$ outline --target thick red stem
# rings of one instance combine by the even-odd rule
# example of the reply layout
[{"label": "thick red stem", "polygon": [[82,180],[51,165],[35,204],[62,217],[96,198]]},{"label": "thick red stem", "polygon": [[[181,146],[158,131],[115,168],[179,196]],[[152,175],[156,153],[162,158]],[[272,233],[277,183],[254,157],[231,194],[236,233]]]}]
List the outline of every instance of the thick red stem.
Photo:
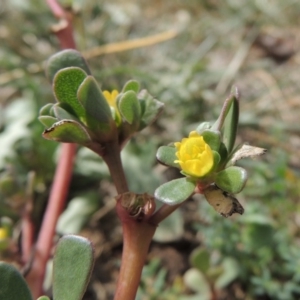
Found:
[{"label": "thick red stem", "polygon": [[[36,245],[34,259],[29,273],[26,279],[31,289],[32,293],[35,298],[42,294],[45,271],[47,262],[50,256],[57,221],[65,205],[66,198],[72,174],[73,166],[73,161],[75,156],[76,148],[76,144],[63,144],[56,171],[54,176],[53,183],[47,207]],[[55,32],[60,42],[61,48],[76,48],[73,36],[73,31],[70,17],[58,3],[56,0],[46,0],[49,7],[56,18],[66,20],[67,24],[64,28]]]},{"label": "thick red stem", "polygon": [[68,192],[72,171],[76,148],[76,144],[63,144],[62,146],[61,153],[55,174],[47,208],[44,216],[42,225],[39,234],[35,249],[35,255],[31,269],[26,279],[31,289],[32,293],[35,298],[41,295],[47,261],[48,261],[52,248],[56,225],[58,219],[65,205],[65,200]]},{"label": "thick red stem", "polygon": [[117,202],[117,213],[122,223],[124,239],[122,257],[122,262],[115,295],[114,300],[134,300],[140,281],[142,271],[147,255],[150,243],[157,227],[147,222],[139,222],[129,216],[127,211]]}]

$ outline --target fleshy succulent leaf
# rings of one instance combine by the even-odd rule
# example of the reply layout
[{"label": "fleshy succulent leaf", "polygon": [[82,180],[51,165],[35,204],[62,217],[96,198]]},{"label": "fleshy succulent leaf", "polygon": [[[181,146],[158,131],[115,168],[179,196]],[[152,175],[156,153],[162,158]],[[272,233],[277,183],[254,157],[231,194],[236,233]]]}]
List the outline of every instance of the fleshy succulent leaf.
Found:
[{"label": "fleshy succulent leaf", "polygon": [[157,188],[154,195],[156,199],[166,204],[171,205],[176,205],[181,203],[187,200],[194,192],[196,186],[196,182],[193,181],[188,178],[180,178],[168,182],[164,184]]},{"label": "fleshy succulent leaf", "polygon": [[132,125],[135,124],[139,124],[139,122],[141,114],[141,109],[140,104],[137,98],[136,92],[130,90],[121,95],[120,99],[118,101],[118,107],[120,112],[122,116],[128,123]]},{"label": "fleshy succulent leaf", "polygon": [[5,262],[0,262],[0,299],[11,300],[31,300],[33,299],[28,286],[27,286],[26,282],[23,277],[17,269],[12,265]]},{"label": "fleshy succulent leaf", "polygon": [[190,298],[190,300],[208,300],[212,298],[212,296],[211,287],[209,282],[205,275],[197,269],[195,268],[190,268],[184,275],[183,279],[186,286],[193,291],[197,293],[196,294],[194,298]]},{"label": "fleshy succulent leaf", "polygon": [[239,117],[239,107],[238,94],[237,90],[234,90],[231,97],[232,101],[228,112],[225,119],[224,125],[223,140],[228,151],[230,154],[234,146],[236,137],[237,130]]},{"label": "fleshy succulent leaf", "polygon": [[224,164],[225,163],[227,162],[228,156],[228,152],[226,147],[224,143],[222,142],[221,142],[218,153],[219,153],[221,158],[220,161],[220,166],[222,167]]},{"label": "fleshy succulent leaf", "polygon": [[210,255],[207,249],[203,247],[199,247],[199,248],[194,249],[190,257],[190,261],[191,265],[199,270],[204,274],[206,274],[210,266]]},{"label": "fleshy succulent leaf", "polygon": [[122,91],[122,93],[124,93],[128,91],[135,91],[133,92],[138,93],[140,88],[140,86],[138,82],[134,80],[131,80],[127,82],[126,83],[123,88]]},{"label": "fleshy succulent leaf", "polygon": [[39,116],[38,118],[41,123],[47,128],[48,128],[52,126],[57,122],[57,119],[55,117],[49,116]]},{"label": "fleshy succulent leaf", "polygon": [[93,254],[93,248],[90,241],[82,237],[71,235],[67,235],[60,239],[56,248],[54,259],[53,274],[53,296],[54,300],[81,300],[86,289],[92,270],[94,261]]},{"label": "fleshy succulent leaf", "polygon": [[55,75],[53,85],[54,92],[57,99],[59,103],[63,103],[68,105],[70,108],[69,114],[70,113],[74,114],[78,119],[84,120],[85,112],[83,107],[77,98],[77,91],[79,87],[84,80],[88,76],[82,69],[75,67],[70,67],[61,70]]},{"label": "fleshy succulent leaf", "polygon": [[221,160],[221,158],[220,154],[216,151],[213,150],[212,153],[213,153],[214,163],[214,168],[215,170],[218,166]]},{"label": "fleshy succulent leaf", "polygon": [[205,142],[209,145],[212,150],[217,151],[218,151],[220,146],[221,140],[221,133],[218,131],[209,130],[205,130],[200,134],[202,135]]},{"label": "fleshy succulent leaf", "polygon": [[54,114],[59,121],[62,120],[73,120],[78,121],[78,120],[75,116],[71,114],[61,106],[64,106],[60,103],[56,103],[52,108]]},{"label": "fleshy succulent leaf", "polygon": [[175,147],[167,146],[160,146],[158,150],[156,156],[157,160],[162,164],[173,167],[180,168],[179,164],[174,162],[177,159],[176,154],[177,150]]},{"label": "fleshy succulent leaf", "polygon": [[155,99],[154,98],[153,96],[149,94],[147,90],[143,90],[138,94],[138,98],[140,102],[141,108],[141,119],[139,129],[140,130],[144,129],[147,126],[154,122],[160,113],[162,112],[164,105],[163,103]]},{"label": "fleshy succulent leaf", "polygon": [[81,54],[81,53],[75,50],[71,49],[67,49],[59,52],[50,57],[47,63],[47,75],[51,82],[53,81],[54,77],[59,70],[70,67],[77,67],[84,70],[89,76],[91,73],[89,68],[85,60]]},{"label": "fleshy succulent leaf", "polygon": [[54,104],[53,103],[49,103],[45,105],[40,109],[39,114],[41,116],[50,116],[52,115],[51,110],[52,112],[52,108]]},{"label": "fleshy succulent leaf", "polygon": [[200,123],[196,129],[196,132],[200,135],[202,135],[202,132],[206,130],[208,130],[212,127],[211,126],[209,122],[204,122]]},{"label": "fleshy succulent leaf", "polygon": [[240,167],[235,166],[231,166],[221,171],[216,175],[215,182],[218,187],[224,191],[233,194],[239,193],[244,187],[246,183],[247,179],[247,174],[246,170]]},{"label": "fleshy succulent leaf", "polygon": [[79,123],[73,120],[63,120],[56,123],[51,127],[45,130],[43,134],[43,137],[47,139],[59,142],[71,143],[75,143],[84,145],[90,143],[91,141],[89,134],[83,126]]},{"label": "fleshy succulent leaf", "polygon": [[87,124],[92,130],[96,130],[105,131],[109,132],[111,127],[115,123],[112,117],[110,108],[94,77],[88,76],[82,83],[78,90],[77,96],[80,102],[86,110],[86,116],[85,116]]}]

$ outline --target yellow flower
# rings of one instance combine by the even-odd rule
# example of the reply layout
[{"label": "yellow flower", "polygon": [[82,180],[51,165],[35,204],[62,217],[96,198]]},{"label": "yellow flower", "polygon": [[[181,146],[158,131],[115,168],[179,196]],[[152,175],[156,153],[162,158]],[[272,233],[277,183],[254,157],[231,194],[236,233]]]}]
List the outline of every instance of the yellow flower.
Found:
[{"label": "yellow flower", "polygon": [[116,101],[117,97],[119,93],[117,90],[114,90],[111,92],[105,90],[104,92],[103,90],[103,94],[107,101],[112,111],[113,117],[116,122],[116,123],[118,127],[121,123],[121,117],[119,112],[118,109]]},{"label": "yellow flower", "polygon": [[209,145],[204,141],[203,137],[195,131],[191,131],[188,138],[184,138],[181,142],[174,143],[177,150],[176,155],[178,160],[173,161],[179,164],[184,172],[188,175],[199,178],[204,176],[208,174],[211,170],[213,166],[214,162],[213,153]]},{"label": "yellow flower", "polygon": [[8,236],[8,230],[5,228],[0,228],[0,241],[6,239]]}]

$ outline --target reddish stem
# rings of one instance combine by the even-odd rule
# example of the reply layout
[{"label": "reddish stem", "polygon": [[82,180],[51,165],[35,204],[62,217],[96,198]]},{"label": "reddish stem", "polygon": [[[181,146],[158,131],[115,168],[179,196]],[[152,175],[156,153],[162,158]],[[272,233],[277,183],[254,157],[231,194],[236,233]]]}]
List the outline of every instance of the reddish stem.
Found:
[{"label": "reddish stem", "polygon": [[27,263],[28,263],[32,254],[32,247],[34,239],[34,225],[31,217],[32,209],[32,202],[31,198],[26,204],[22,218],[22,242],[21,240],[22,246],[22,262],[26,264]]},{"label": "reddish stem", "polygon": [[31,289],[32,293],[35,298],[41,295],[45,272],[46,265],[50,255],[53,243],[53,238],[55,231],[57,221],[65,205],[65,201],[68,191],[72,172],[73,162],[75,156],[76,146],[75,144],[63,144],[61,153],[55,174],[47,208],[43,220],[36,245],[36,254],[33,261],[32,267],[26,279]]},{"label": "reddish stem", "polygon": [[56,0],[46,0],[47,3],[53,14],[56,18],[60,20],[60,22],[52,27],[53,32],[54,32],[59,40],[61,49],[66,49],[71,48],[75,50],[76,46],[73,34],[72,18],[72,13],[65,10],[58,4]]},{"label": "reddish stem", "polygon": [[166,218],[178,208],[182,204],[177,205],[169,206],[171,205],[164,204],[150,217],[149,222],[153,224],[157,225]]},{"label": "reddish stem", "polygon": [[129,216],[127,211],[117,202],[117,213],[122,223],[124,239],[122,257],[122,262],[117,285],[117,289],[115,295],[114,300],[134,300],[140,281],[142,271],[147,255],[150,243],[157,227],[147,222],[139,222]]},{"label": "reddish stem", "polygon": [[[73,161],[75,156],[76,148],[76,144],[62,144],[61,152],[55,173],[47,207],[36,245],[35,254],[31,269],[26,279],[31,289],[32,293],[35,298],[42,294],[42,290],[46,266],[48,260],[51,252],[56,225],[58,219],[65,205],[66,198],[71,178],[73,166]],[[66,13],[62,7],[58,4],[56,0],[46,0],[55,17],[66,20],[66,26],[55,31],[60,43],[62,49],[67,48],[76,48],[73,36],[73,31],[71,21],[71,16]]]},{"label": "reddish stem", "polygon": [[59,19],[64,18],[65,18],[66,14],[63,8],[58,4],[56,0],[46,0],[46,1],[54,16]]}]

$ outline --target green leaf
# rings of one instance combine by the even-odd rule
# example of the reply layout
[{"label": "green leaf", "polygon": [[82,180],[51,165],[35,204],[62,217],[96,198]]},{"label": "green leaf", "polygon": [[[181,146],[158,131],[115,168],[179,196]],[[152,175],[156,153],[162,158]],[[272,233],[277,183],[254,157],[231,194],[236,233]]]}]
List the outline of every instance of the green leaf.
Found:
[{"label": "green leaf", "polygon": [[0,299],[11,300],[33,300],[28,286],[22,275],[20,273],[14,266],[5,262],[0,262]]},{"label": "green leaf", "polygon": [[209,130],[205,130],[200,134],[202,135],[205,142],[209,145],[211,149],[218,152],[219,148],[220,148],[221,138],[221,133],[218,131]]},{"label": "green leaf", "polygon": [[71,235],[67,235],[60,239],[56,248],[54,257],[53,276],[53,296],[54,300],[81,300],[83,296],[90,278],[94,261],[94,252],[90,241],[82,237]]},{"label": "green leaf", "polygon": [[239,108],[238,97],[239,97],[237,88],[233,88],[229,97],[225,101],[221,111],[220,115],[217,120],[214,124],[211,129],[220,131],[223,127],[223,141],[226,147],[229,154],[230,154],[234,146],[236,135],[238,123],[239,115]]},{"label": "green leaf", "polygon": [[223,141],[228,151],[230,154],[234,146],[236,137],[237,130],[239,117],[239,105],[238,96],[238,92],[235,88],[231,97],[232,101],[228,112],[226,116],[224,124]]},{"label": "green leaf", "polygon": [[46,69],[47,69],[47,75],[51,82],[52,82],[54,77],[59,70],[70,67],[77,67],[84,70],[89,76],[91,73],[89,68],[85,60],[82,55],[77,51],[72,49],[68,49],[57,53],[49,58]]},{"label": "green leaf", "polygon": [[124,119],[130,124],[139,124],[141,113],[141,109],[140,104],[137,98],[137,96],[135,92],[131,90],[129,90],[122,95],[118,101],[118,107],[121,114]]},{"label": "green leaf", "polygon": [[123,88],[122,91],[122,93],[124,93],[128,91],[135,91],[133,92],[138,93],[140,88],[140,86],[138,82],[134,80],[131,80],[127,82],[126,83]]},{"label": "green leaf", "polygon": [[174,162],[174,161],[178,159],[176,156],[177,149],[175,147],[167,146],[161,146],[157,151],[156,156],[157,160],[162,164],[173,167],[180,168],[179,164]]},{"label": "green leaf", "polygon": [[47,104],[40,109],[39,114],[41,116],[52,116],[52,108],[54,104],[53,103],[49,103]]},{"label": "green leaf", "polygon": [[228,156],[228,152],[226,147],[224,143],[222,142],[221,141],[220,147],[218,152],[220,155],[220,165],[222,168],[223,164],[227,161]]},{"label": "green leaf", "polygon": [[63,103],[56,103],[52,108],[54,114],[59,121],[62,120],[71,120],[78,121],[78,120],[75,116],[71,114],[66,110],[63,107]]},{"label": "green leaf", "polygon": [[[112,123],[113,121],[110,108],[108,104],[106,99],[99,88],[97,82],[92,76],[88,76],[82,83],[79,87],[77,95],[79,100],[85,109],[87,114],[86,115],[86,119],[89,126],[94,127],[100,127],[97,124],[99,121],[102,125],[105,124],[107,125]],[[91,116],[93,119],[88,118]],[[95,123],[94,121],[98,121]]]},{"label": "green leaf", "polygon": [[221,158],[221,157],[219,153],[215,151],[212,151],[213,155],[214,162],[214,166],[213,169],[215,170],[218,166],[219,162],[220,164]]},{"label": "green leaf", "polygon": [[200,248],[196,248],[192,253],[190,257],[190,261],[191,265],[199,270],[203,273],[206,274],[210,266],[210,255],[207,249],[206,249],[202,247],[198,247]]},{"label": "green leaf", "polygon": [[79,123],[73,120],[63,120],[56,123],[51,127],[45,130],[43,134],[43,137],[47,139],[59,142],[71,143],[75,143],[84,145],[92,141],[88,133],[84,127]]},{"label": "green leaf", "polygon": [[81,120],[84,121],[85,111],[82,105],[77,98],[77,92],[79,87],[84,80],[88,76],[82,69],[75,67],[66,68],[61,70],[55,75],[54,80],[53,87],[55,95],[59,103],[67,104],[69,113],[73,114]]},{"label": "green leaf", "polygon": [[247,179],[247,174],[246,170],[240,167],[232,166],[231,166],[219,172],[216,177],[215,180],[216,185],[221,189],[229,193],[235,194],[240,192],[244,187],[246,183]]},{"label": "green leaf", "polygon": [[154,122],[161,112],[162,112],[164,105],[163,103],[153,98],[153,96],[149,94],[147,90],[143,90],[138,94],[138,98],[140,102],[141,108],[141,118],[139,128],[139,130],[141,130],[147,126]]},{"label": "green leaf", "polygon": [[187,286],[189,288],[193,291],[199,293],[199,295],[197,295],[197,299],[202,300],[210,300],[212,295],[211,294],[211,290],[209,282],[207,280],[203,274],[198,270],[194,268],[191,268],[185,273],[183,278],[184,282]]},{"label": "green leaf", "polygon": [[194,192],[196,186],[196,182],[193,181],[188,178],[179,178],[166,183],[162,185],[156,189],[154,195],[156,199],[160,201],[169,205],[176,205],[181,203],[188,199]]},{"label": "green leaf", "polygon": [[222,264],[223,270],[222,274],[218,277],[215,283],[215,284],[218,289],[222,289],[229,285],[229,284],[239,276],[240,271],[238,262],[234,259],[230,257],[226,257],[223,261]]},{"label": "green leaf", "polygon": [[276,234],[276,230],[273,226],[266,224],[257,224],[253,223],[251,224],[247,224],[247,225],[243,230],[241,233],[242,240],[241,241],[247,251],[255,251],[258,249],[264,248],[268,248],[272,249],[272,248],[277,246],[277,243],[275,238]]},{"label": "green leaf", "polygon": [[55,117],[49,116],[39,116],[38,118],[41,123],[47,128],[48,128],[52,126],[57,122],[57,119]]},{"label": "green leaf", "polygon": [[208,130],[212,127],[211,126],[209,122],[204,122],[200,123],[196,129],[196,132],[200,135],[202,135],[202,132],[206,130]]}]

